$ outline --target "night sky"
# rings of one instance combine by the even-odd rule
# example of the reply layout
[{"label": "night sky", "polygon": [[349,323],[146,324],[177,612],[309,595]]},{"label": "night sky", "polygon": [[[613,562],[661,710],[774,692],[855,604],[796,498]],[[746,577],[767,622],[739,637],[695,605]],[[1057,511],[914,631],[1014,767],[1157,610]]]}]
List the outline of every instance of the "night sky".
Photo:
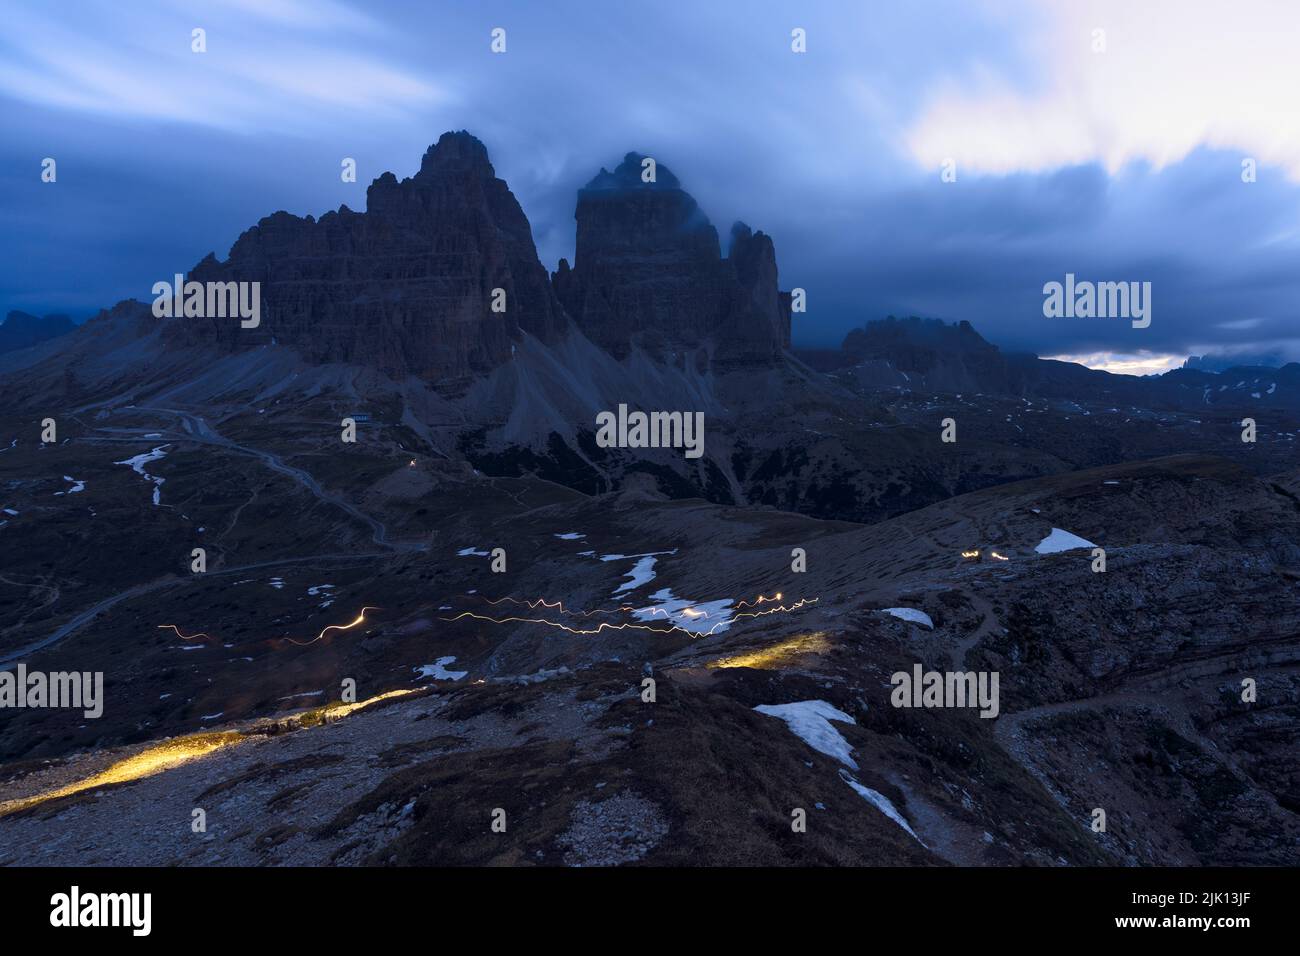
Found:
[{"label": "night sky", "polygon": [[[782,288],[807,288],[809,311],[794,322],[795,346],[835,346],[849,328],[891,313],[968,320],[1000,347],[1076,357],[1096,366],[1149,372],[1178,364],[1189,354],[1236,352],[1300,360],[1300,110],[1299,3],[1102,2],[706,3],[485,2],[325,3],[290,0],[221,3],[7,3],[0,28],[0,229],[0,311],[68,312],[79,320],[125,297],[149,300],[152,282],[187,269],[210,251],[223,258],[240,231],[277,209],[317,216],[344,203],[362,210],[368,183],[383,171],[412,176],[425,149],[446,129],[467,129],[481,138],[530,219],[544,265],[572,256],[576,189],[634,149],[671,168],[725,236],[736,218],[775,237]],[[1120,319],[1044,318],[1042,286],[1068,272],[1087,280],[1152,282],[1153,322],[1141,330]],[[339,181],[344,156],[358,160],[358,183]],[[57,183],[41,183],[42,158],[57,159]],[[207,30],[207,53],[191,53],[192,28]],[[807,53],[791,52],[791,29],[807,31]],[[492,28],[506,29],[506,53],[490,51]],[[1255,161],[1257,182],[1241,181],[1246,158]],[[957,181],[943,182],[941,166],[955,159]]]}]

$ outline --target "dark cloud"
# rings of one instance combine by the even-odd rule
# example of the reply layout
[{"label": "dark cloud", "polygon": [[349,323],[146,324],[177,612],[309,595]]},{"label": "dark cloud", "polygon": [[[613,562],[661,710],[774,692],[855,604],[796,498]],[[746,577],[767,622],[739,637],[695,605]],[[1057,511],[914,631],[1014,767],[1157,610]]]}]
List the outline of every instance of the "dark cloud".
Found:
[{"label": "dark cloud", "polygon": [[[996,63],[1002,74],[1030,88],[1038,81],[1008,20],[971,12],[968,4],[936,2],[919,9],[814,7],[794,14],[781,4],[609,6],[597,18],[581,3],[484,5],[450,11],[413,3],[383,7],[357,32],[317,30],[337,45],[318,55],[349,57],[332,100],[295,87],[293,67],[313,63],[292,23],[230,24],[240,62],[221,60],[228,16],[215,8],[206,15],[212,49],[202,68],[245,70],[218,86],[192,73],[200,65],[181,58],[160,69],[186,95],[158,105],[132,87],[131,106],[45,102],[25,85],[0,84],[9,133],[0,149],[1,223],[8,247],[0,265],[0,307],[85,314],[129,295],[146,298],[152,281],[188,267],[211,250],[223,256],[240,231],[277,209],[316,216],[343,203],[362,209],[366,184],[385,170],[411,176],[428,144],[446,129],[468,128],[482,139],[529,215],[544,264],[572,255],[576,189],[631,149],[653,155],[678,175],[724,235],[735,218],[774,235],[783,285],[808,288],[810,309],[795,325],[796,344],[836,344],[852,326],[892,312],[971,320],[992,342],[1045,354],[1145,350],[1184,354],[1243,349],[1300,356],[1296,318],[1297,187],[1266,166],[1256,184],[1242,184],[1237,153],[1200,150],[1160,170],[1133,163],[1113,174],[1091,163],[1042,173],[940,179],[939,170],[920,170],[901,141],[908,123],[924,105],[927,79],[958,82]],[[1137,331],[1121,320],[1043,318],[1041,285],[1070,271],[1082,278],[1153,282],[1153,323]],[[163,41],[148,31],[170,30],[187,42],[187,18],[98,22],[99,31],[127,31],[144,48]],[[41,66],[40,44],[69,41],[30,26],[0,43],[17,63]],[[488,53],[488,31],[499,24],[510,31],[507,55]],[[809,30],[809,54],[789,52],[789,30],[795,24]],[[39,183],[39,160],[58,157],[59,183]],[[338,181],[342,156],[358,159],[359,183]],[[258,57],[280,65],[259,81]],[[111,55],[96,46],[82,52],[90,60]]]}]

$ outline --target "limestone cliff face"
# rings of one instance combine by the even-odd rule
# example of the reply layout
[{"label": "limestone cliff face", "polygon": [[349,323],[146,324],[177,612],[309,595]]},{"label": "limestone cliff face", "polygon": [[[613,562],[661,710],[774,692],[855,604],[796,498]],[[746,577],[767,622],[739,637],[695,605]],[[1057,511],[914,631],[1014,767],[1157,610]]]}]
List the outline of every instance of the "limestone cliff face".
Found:
[{"label": "limestone cliff face", "polygon": [[567,312],[591,340],[620,358],[636,346],[658,355],[695,351],[697,362],[709,356],[720,365],[773,363],[789,343],[789,314],[777,286],[776,256],[770,238],[739,223],[733,229],[729,257],[722,258],[717,231],[668,168],[658,164],[655,182],[642,182],[642,155],[630,152],[612,173],[604,169],[579,192],[576,214],[577,240],[573,267],[562,259],[553,278],[556,291]]},{"label": "limestone cliff face", "polygon": [[[521,331],[551,341],[565,328],[565,318],[537,256],[528,220],[504,181],[496,177],[484,145],[466,132],[444,134],[426,153],[416,176],[400,181],[387,172],[370,185],[364,214],[343,207],[316,220],[277,212],[240,236],[224,263],[209,255],[190,274],[191,281],[261,281],[262,315],[260,328],[243,330],[233,319],[191,318],[170,324],[170,333],[185,339],[213,342],[232,350],[273,342],[293,348],[311,362],[345,362],[373,367],[397,378],[412,375],[451,389],[507,360]],[[506,290],[505,313],[491,311],[494,288]]]}]

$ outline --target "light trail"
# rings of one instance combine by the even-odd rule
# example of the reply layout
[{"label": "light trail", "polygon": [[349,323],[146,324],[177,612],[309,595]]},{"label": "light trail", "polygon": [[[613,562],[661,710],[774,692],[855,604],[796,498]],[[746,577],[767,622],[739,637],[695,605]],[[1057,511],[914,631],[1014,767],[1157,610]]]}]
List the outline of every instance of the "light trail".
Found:
[{"label": "light trail", "polygon": [[171,629],[181,639],[187,641],[201,639],[209,639],[210,635],[202,632],[189,636],[184,635],[178,626],[170,624],[156,626],[160,629]]},{"label": "light trail", "polygon": [[977,558],[981,555],[979,550],[973,550],[971,551],[962,551],[960,555],[964,558]]},{"label": "light trail", "polygon": [[110,765],[103,770],[81,780],[33,796],[0,802],[0,817],[49,801],[69,796],[103,786],[131,781],[159,773],[243,741],[246,735],[237,731],[193,734],[164,741]]},{"label": "light trail", "polygon": [[[308,646],[320,640],[328,633],[332,631],[346,631],[365,623],[365,612],[373,610],[382,610],[382,608],[369,606],[364,606],[352,621],[346,624],[325,626],[313,639],[306,641],[301,641],[286,637],[281,639],[297,646]],[[171,629],[180,639],[188,641],[203,638],[211,638],[208,634],[201,632],[187,637],[176,624],[167,624],[156,626],[160,629]]]},{"label": "light trail", "polygon": [[1002,561],[1009,561],[1010,559],[1002,555],[995,551],[991,551],[990,556],[995,559]]},{"label": "light trail", "polygon": [[808,599],[802,598],[790,606],[780,605],[774,608],[768,610],[755,612],[743,612],[732,615],[732,620],[744,617],[748,618],[759,617],[777,613],[789,613],[793,611],[798,610],[805,606],[817,603],[821,599],[817,598]]},{"label": "light trail", "polygon": [[[663,628],[628,622],[616,623],[602,622],[593,628],[577,628],[545,618],[515,616],[496,618],[470,611],[463,612],[453,617],[444,617],[439,620],[454,623],[468,618],[498,625],[518,623],[540,624],[580,636],[589,636],[599,634],[607,630],[638,630],[659,634],[683,633],[691,637],[710,636],[740,618],[755,618],[777,613],[790,613],[817,602],[819,598],[800,600],[789,606],[783,605],[760,611],[736,613],[716,623],[706,631],[695,631],[672,624]],[[759,602],[742,602],[749,606],[753,606]],[[696,611],[696,615],[705,616],[706,612]],[[652,612],[659,609],[646,609]]]},{"label": "light trail", "polygon": [[629,613],[638,609],[629,605],[624,605],[611,609],[598,609],[587,611],[573,611],[565,609],[562,601],[551,602],[542,597],[532,601],[521,600],[509,597],[494,600],[484,599],[485,603],[494,606],[503,603],[511,603],[527,607],[531,610],[541,607],[559,610],[560,613],[571,616],[588,617],[596,615],[609,615],[619,613]]},{"label": "light trail", "polygon": [[287,637],[282,639],[297,646],[308,646],[320,640],[331,631],[347,631],[365,622],[365,612],[371,610],[381,610],[382,608],[367,606],[362,608],[355,618],[346,625],[330,625],[321,630],[316,637],[308,641],[298,641]]},{"label": "light trail", "polygon": [[[625,604],[615,608],[580,611],[566,609],[562,601],[549,601],[543,597],[532,600],[522,600],[511,597],[505,597],[498,599],[484,599],[485,603],[494,606],[504,603],[511,603],[535,610],[539,607],[557,610],[566,616],[585,617],[640,611],[651,614],[662,613],[667,617],[667,612],[660,608],[640,608]],[[779,592],[770,597],[761,594],[753,601],[741,600],[735,604],[735,608],[752,607],[781,600],[783,595]],[[687,608],[682,613],[688,616],[707,616],[707,612],[696,611],[692,608]]]},{"label": "light trail", "polygon": [[705,668],[712,669],[748,668],[755,669],[777,669],[790,663],[796,658],[804,654],[821,654],[829,650],[830,644],[823,632],[813,632],[796,636],[760,649],[716,659],[705,664]]},{"label": "light trail", "polygon": [[426,688],[406,688],[387,691],[358,702],[337,702],[279,718],[265,718],[246,730],[206,731],[164,740],[149,746],[137,753],[114,762],[104,769],[82,779],[32,796],[0,802],[0,818],[49,801],[111,785],[130,782],[155,775],[242,743],[267,736],[273,731],[308,729],[335,721],[382,701],[421,692]]}]

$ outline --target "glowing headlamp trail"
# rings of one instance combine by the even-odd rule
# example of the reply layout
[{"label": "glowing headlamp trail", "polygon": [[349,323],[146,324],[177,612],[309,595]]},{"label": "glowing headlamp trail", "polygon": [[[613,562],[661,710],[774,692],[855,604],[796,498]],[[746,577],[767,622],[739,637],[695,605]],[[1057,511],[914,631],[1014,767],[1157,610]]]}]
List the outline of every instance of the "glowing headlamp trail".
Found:
[{"label": "glowing headlamp trail", "polygon": [[316,637],[308,641],[298,641],[291,638],[284,638],[287,642],[300,646],[307,646],[318,641],[331,631],[347,631],[365,622],[365,612],[371,610],[381,610],[381,608],[367,606],[362,608],[355,618],[346,625],[330,625],[321,630]]},{"label": "glowing headlamp trail", "polygon": [[187,636],[182,632],[178,626],[171,624],[158,625],[158,629],[170,629],[181,639],[187,641],[210,638],[210,635],[202,632]]},{"label": "glowing headlamp trail", "polygon": [[408,688],[388,691],[354,703],[337,702],[282,718],[264,721],[245,730],[199,732],[157,742],[134,754],[117,761],[100,771],[77,781],[31,796],[0,802],[0,817],[50,801],[111,785],[133,781],[158,774],[225,749],[265,735],[274,726],[305,730],[337,720],[382,701],[419,692],[424,688]]},{"label": "glowing headlamp trail", "polygon": [[[817,602],[818,598],[800,600],[789,606],[782,604],[765,610],[736,613],[717,623],[706,631],[696,631],[673,624],[663,627],[654,627],[644,624],[625,622],[615,624],[603,622],[592,628],[577,628],[545,618],[513,616],[498,618],[469,611],[462,612],[454,617],[444,617],[439,620],[454,623],[468,618],[498,625],[521,623],[538,624],[581,636],[597,635],[604,631],[637,630],[660,634],[684,633],[693,638],[712,635],[719,629],[741,618],[755,618],[777,613],[790,613]],[[502,598],[531,607],[543,606],[551,608],[560,606],[560,602],[549,602],[542,598],[532,602],[522,602]],[[754,601],[741,601],[736,606],[754,606],[779,599],[782,595],[778,594],[771,598],[760,596]],[[686,618],[707,617],[707,612],[687,608],[681,612]],[[650,615],[659,612],[669,616],[663,609],[649,608]],[[584,612],[588,614],[609,612]]]}]

